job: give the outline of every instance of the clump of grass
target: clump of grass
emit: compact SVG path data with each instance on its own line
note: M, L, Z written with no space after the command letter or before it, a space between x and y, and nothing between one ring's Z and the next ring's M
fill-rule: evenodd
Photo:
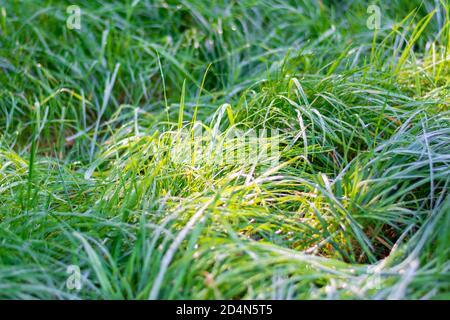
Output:
M78 1L83 13L81 31L65 28L67 3L14 1L3 6L0 21L0 241L0 298L75 299L380 299L449 299L450 196L449 31L449 4L393 0L388 7L381 3L382 25L376 32L366 27L367 4L361 0L336 6L328 1L241 1L237 2L171 1ZM75 264L81 272L81 290L67 288L67 267ZM272 132L262 138L254 139L253 132ZM269 150L275 141L277 150Z

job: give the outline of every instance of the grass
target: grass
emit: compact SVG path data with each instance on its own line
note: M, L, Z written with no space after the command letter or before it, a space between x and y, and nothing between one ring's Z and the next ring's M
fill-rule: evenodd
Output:
M450 2L444 1L344 2L336 6L332 1L151 1L76 1L82 11L80 31L66 28L68 1L24 1L0 1L0 278L0 299L450 299L450 55ZM256 141L259 150L268 151L276 141L278 154L267 152L243 161L242 156L223 158L223 154L252 153L253 131L271 133ZM381 11L381 27L373 31L366 26L368 5L377 4ZM75 265L81 270L81 290L67 288L68 267Z

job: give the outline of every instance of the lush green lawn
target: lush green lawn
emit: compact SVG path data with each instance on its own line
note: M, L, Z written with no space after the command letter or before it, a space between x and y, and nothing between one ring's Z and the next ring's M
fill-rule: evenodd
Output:
M371 2L277 0L211 1L94 0L75 1L81 10L80 30L67 28L67 21L76 23L76 11L65 11L72 1L32 0L0 0L0 298L102 299L109 298L144 299L245 299L450 298L450 4L447 0ZM250 154L254 140L260 151L275 145L277 151L243 159L238 153ZM72 288L79 269L81 288ZM264 131L269 134L253 139L251 133ZM226 161L218 160L223 153L232 154Z

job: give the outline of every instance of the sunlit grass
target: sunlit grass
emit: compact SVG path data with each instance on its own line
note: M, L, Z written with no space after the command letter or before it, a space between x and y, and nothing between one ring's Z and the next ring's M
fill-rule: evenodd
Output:
M1 5L5 13L0 19L0 298L79 299L406 299L448 299L450 290L450 119L449 2L392 1L389 6L381 2L381 28L375 31L366 27L368 3L361 1L333 5L331 1L135 1L97 1L77 1L83 13L81 30L66 29L66 1L10 1ZM249 161L234 156L219 162L224 153L252 152L248 137L263 130L274 133L257 141L264 152L277 140L278 154L268 152ZM69 265L80 266L83 287L79 291L66 288Z

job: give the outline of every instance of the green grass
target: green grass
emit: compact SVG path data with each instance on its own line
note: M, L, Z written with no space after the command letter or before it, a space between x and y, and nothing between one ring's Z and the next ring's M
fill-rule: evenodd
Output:
M446 0L427 1L355 2L267 0L223 1L76 1L82 11L81 30L66 29L67 9L72 1L0 1L0 182L0 299L450 299L450 3ZM257 141L262 151L278 140L279 159L273 154L243 162L239 156L220 162L220 155L251 151L252 134L256 129L273 133ZM368 5L377 4L381 10L381 26L376 32L366 27ZM82 290L67 288L67 267L80 266Z

